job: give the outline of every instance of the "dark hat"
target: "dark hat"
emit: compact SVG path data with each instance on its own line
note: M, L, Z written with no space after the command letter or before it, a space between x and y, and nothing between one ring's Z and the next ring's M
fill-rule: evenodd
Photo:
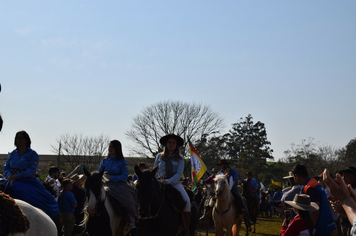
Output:
M286 203L295 208L300 210L307 211L315 211L319 210L319 206L316 203L312 202L311 201L310 196L306 194L296 194L293 201L285 201Z
M175 139L177 143L178 146L182 146L184 142L184 141L180 136L173 134L169 134L164 136L160 139L160 143L164 146L166 145L168 140L171 138Z
M64 187L69 184L72 184L73 182L71 179L67 178L65 178L61 183L63 187Z
M248 175L253 176L252 173L253 172L248 171L250 172L248 172L244 175Z
M345 173L343 172L354 174L352 175L356 176L356 168L352 166L347 167L345 170L340 171L342 172L340 173Z
M230 165L225 165L223 168L224 170L229 169L231 169Z
M220 162L216 165L229 165L230 164L227 160L223 159L218 161Z
M211 172L214 173L218 172L217 171L215 168L212 168Z

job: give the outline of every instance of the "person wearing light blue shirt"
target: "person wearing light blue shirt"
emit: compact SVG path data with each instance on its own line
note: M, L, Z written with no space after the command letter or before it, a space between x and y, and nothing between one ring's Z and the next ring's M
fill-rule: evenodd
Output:
M164 185L170 184L180 192L186 204L183 210L183 214L186 228L185 231L189 231L189 227L191 214L191 208L190 199L180 180L182 176L184 168L184 159L179 153L179 147L183 145L184 142L182 138L176 135L172 134L168 134L160 139L160 143L165 147L163 152L158 154L154 163L154 167L158 167L157 173L157 177L159 182Z
M130 220L131 232L132 233L136 230L137 208L138 210L135 190L132 186L127 183L127 179L129 174L127 161L125 159L122 152L122 147L121 143L117 140L112 140L109 144L109 153L107 157L103 159L98 169L99 172L105 168L104 176L107 180L103 184L109 188L108 193L120 202L122 207L124 208Z
M53 196L46 190L44 186L35 176L39 162L39 157L35 150L31 150L31 140L26 131L20 131L16 134L14 142L16 149L10 153L4 167L5 179L0 179L0 183L3 184L3 191L8 194L13 198L22 200L42 210L53 219L59 216L59 207L57 202Z

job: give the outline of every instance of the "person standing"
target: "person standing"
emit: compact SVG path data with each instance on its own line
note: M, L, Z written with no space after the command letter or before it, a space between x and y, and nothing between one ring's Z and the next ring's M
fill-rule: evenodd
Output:
M51 190L53 191L50 191L55 198L57 202L60 190L61 185L58 179L60 175L59 167L51 166L48 171L48 175L44 180L45 184L49 185L52 189Z
M77 207L75 209L74 213L75 219L75 223L76 225L80 225L82 222L84 218L84 207L86 199L85 200L86 197L85 190L80 187L81 179L82 179L84 175L82 175L74 174L71 178L73 187L71 191L74 195L77 203Z
M77 202L74 195L71 191L73 187L72 182L70 179L63 178L62 185L63 189L59 197L59 203L61 211L61 217L63 224L64 236L72 236L73 231L75 223L75 217L74 213L77 206Z
M170 184L180 192L183 198L186 203L183 209L184 225L184 230L182 235L189 235L189 230L191 215L191 206L190 199L180 180L184 169L184 158L180 155L179 151L179 147L181 147L184 142L182 138L174 134L169 134L164 136L160 139L160 143L164 146L164 151L158 154L155 160L154 167L158 166L157 176L161 184L165 185Z
M131 235L133 235L137 232L136 225L137 213L138 209L137 204L137 200L135 190L132 186L127 183L127 179L129 174L128 165L123 155L121 142L117 140L113 140L109 142L108 156L103 159L98 169L99 173L105 167L105 172L104 176L106 177L107 181L103 184L109 188L108 194L112 195L116 199L120 202L125 211L128 216L130 223L131 231Z
M292 171L290 171L288 176L283 177L283 179L285 179L289 180L291 188L291 189L284 193L283 194L281 200L282 204L280 204L280 207L282 211L289 210L291 213L291 218L292 220L295 216L295 212L293 210L292 212L292 208L290 205L286 204L286 201L293 201L294 198L296 194L300 193L301 189L300 185L299 185L295 182L294 177Z
M305 166L300 164L296 164L292 170L296 183L302 186L301 188L301 192L310 196L312 202L314 202L319 206L319 210L311 212L311 218L315 226L316 232L315 230L315 235L323 235L327 236L331 234L332 231L336 230L336 226L335 226L330 207L325 192L320 184L316 180L309 177L307 170Z

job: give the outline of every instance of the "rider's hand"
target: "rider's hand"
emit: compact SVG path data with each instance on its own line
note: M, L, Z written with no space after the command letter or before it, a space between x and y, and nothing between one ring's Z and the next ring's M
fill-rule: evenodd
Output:
M7 180L14 181L16 181L16 175L9 175L7 178Z
M164 180L158 180L159 182L160 183L164 185L167 185L168 184L167 180L163 179Z

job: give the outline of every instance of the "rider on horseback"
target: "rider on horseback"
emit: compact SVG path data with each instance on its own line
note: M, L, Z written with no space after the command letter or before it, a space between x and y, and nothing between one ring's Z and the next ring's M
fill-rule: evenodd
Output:
M189 229L191 214L191 208L190 199L180 180L184 169L184 158L180 156L179 151L179 147L183 145L184 142L182 138L176 135L172 134L168 134L160 139L160 143L165 147L163 152L158 154L154 163L154 167L158 166L157 176L161 184L165 185L170 184L180 192L186 204L183 210L183 214L185 225L185 229L184 233L188 233L186 234L189 235Z
M253 177L252 172L250 172L250 171L246 173L247 178L244 180L247 181L253 194L253 196L256 202L256 204L259 204L258 188L258 184L256 180L253 178L251 177Z
M238 214L243 214L244 218L248 225L252 225L254 223L250 220L247 208L243 199L239 191L237 186L238 178L238 174L236 170L231 168L226 160L220 160L218 164L217 164L220 168L220 172L219 170L218 174L224 174L227 176L230 187L230 189L235 201L236 210ZM211 210L215 203L215 201L212 197L205 207L203 216L199 219L204 219L209 211Z

